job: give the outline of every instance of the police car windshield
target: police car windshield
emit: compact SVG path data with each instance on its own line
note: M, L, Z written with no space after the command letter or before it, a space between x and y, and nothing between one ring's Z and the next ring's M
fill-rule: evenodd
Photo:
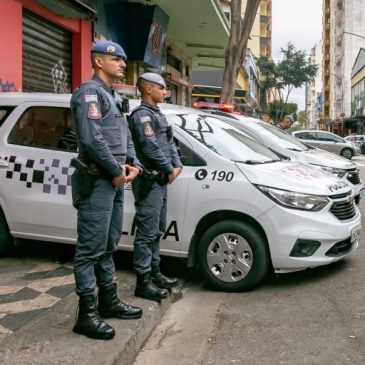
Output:
M248 161L254 161L260 163L279 161L278 157L272 152L264 146L258 143L234 127L227 123L214 117L210 116L195 114L183 114L179 115L168 115L167 117L171 123L176 125L198 141L216 153L230 160L243 162Z
M265 141L270 141L270 146L276 145L286 149L300 152L303 151L308 151L310 148L305 145L297 139L273 125L267 123L261 122L255 122L248 120L230 120L227 122L231 124L243 131L249 131L255 135L259 136Z

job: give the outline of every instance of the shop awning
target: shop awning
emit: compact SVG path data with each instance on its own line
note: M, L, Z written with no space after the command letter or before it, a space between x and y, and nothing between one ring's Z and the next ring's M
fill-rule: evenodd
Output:
M223 69L225 61L224 58L225 48L228 41L230 25L221 8L218 0L183 0L178 1L166 0L151 0L148 5L158 5L169 17L169 22L167 34L182 50L192 57L194 71L213 69Z

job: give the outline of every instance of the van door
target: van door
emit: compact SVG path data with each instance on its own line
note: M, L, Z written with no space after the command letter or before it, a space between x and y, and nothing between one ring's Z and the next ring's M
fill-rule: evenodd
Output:
M23 103L15 109L5 122L0 131L0 137L3 142L0 154L0 159L7 167L0 169L0 198L5 211L12 234L17 237L46 239L65 242L74 242L76 234L76 211L71 204L71 175L73 170L70 166L70 160L76 153L76 143L65 143L63 139L71 130L71 115L67 103L55 105L42 103Z

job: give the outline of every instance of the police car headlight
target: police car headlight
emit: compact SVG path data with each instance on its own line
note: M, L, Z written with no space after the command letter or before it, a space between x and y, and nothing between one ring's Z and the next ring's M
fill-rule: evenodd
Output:
M314 165L312 165L318 168L323 171L327 172L336 176L340 178L344 177L346 175L347 171L343 169L329 167Z
M329 202L328 198L323 196L314 195L295 192L278 189L260 185L256 185L258 189L271 199L282 206L293 209L313 211L317 212L323 209Z

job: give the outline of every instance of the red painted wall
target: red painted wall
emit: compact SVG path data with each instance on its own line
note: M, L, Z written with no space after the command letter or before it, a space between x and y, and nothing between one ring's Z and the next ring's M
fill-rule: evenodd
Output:
M2 56L0 59L0 92L5 91L21 91L22 81L22 8L24 7L37 14L72 32L73 33L72 60L72 89L82 82L90 78L92 73L89 52L92 41L92 22L86 20L63 18L53 13L49 10L37 4L32 0L1 0L0 22L1 26L0 39L0 45Z
M0 33L0 46L1 50L0 65L0 92L13 91L19 91L22 85L22 41L21 43L22 36L21 17L22 7L19 2L11 0L3 0L1 4L0 17L1 30Z

